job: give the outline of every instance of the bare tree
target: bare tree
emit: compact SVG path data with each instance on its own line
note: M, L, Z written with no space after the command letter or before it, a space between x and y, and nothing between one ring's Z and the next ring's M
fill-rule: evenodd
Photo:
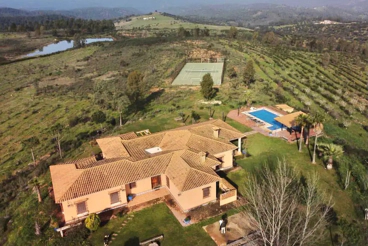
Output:
M325 194L316 192L319 180L318 176L314 173L308 177L306 182L302 182L294 170L289 167L285 161L278 161L275 166L265 165L261 172L249 177L245 185L245 199L247 199L247 204L245 212L251 214L255 219L264 245L271 246L307 245L312 244L324 233L324 227L327 222L326 217L332 206L331 201L331 197L324 202Z
M36 220L35 223L35 233L37 236L41 235L41 228L38 222Z
M62 136L61 135L63 128L63 126L59 123L57 123L57 124L51 127L51 130L54 138L56 142L60 158L62 159L63 158L62 154L61 143Z

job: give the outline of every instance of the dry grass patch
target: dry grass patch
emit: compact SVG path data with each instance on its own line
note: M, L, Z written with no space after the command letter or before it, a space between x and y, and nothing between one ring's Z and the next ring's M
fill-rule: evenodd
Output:
M75 83L75 80L71 78L67 77L63 77L53 76L51 77L47 77L43 79L39 82L39 86L40 88L48 86L68 85Z

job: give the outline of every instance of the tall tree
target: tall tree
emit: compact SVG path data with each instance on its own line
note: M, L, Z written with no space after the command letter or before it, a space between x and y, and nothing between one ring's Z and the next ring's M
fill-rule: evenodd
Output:
M85 46L86 40L83 38L82 38L80 34L75 34L73 40L73 47L76 48L80 48Z
M212 77L209 73L208 73L204 75L200 84L201 86L201 92L204 98L208 100L212 99L215 95L215 91L216 92L213 87L214 83Z
M243 75L243 80L245 84L249 85L254 79L255 73L256 73L254 67L253 62L252 60L248 60L246 64Z
M129 100L131 105L136 109L140 108L139 107L139 104L143 98L145 91L145 86L143 82L144 76L138 71L132 71L128 76L125 91L125 93Z
M323 114L316 112L318 113L313 114L310 121L312 122L315 134L315 138L314 147L313 151L312 164L315 164L316 162L316 156L317 142L319 135L321 135L323 131L323 122L325 121L325 117Z
M303 151L302 150L302 147L304 131L305 126L308 124L308 118L305 114L301 114L295 119L295 123L300 127L300 131L299 144L299 152Z
M228 37L231 38L235 39L237 37L238 31L236 27L232 26L231 26L229 31L228 33Z
M257 173L247 178L244 186L246 203L245 212L251 214L258 223L254 223L260 233L263 245L274 246L314 245L325 230L326 218L332 206L331 199L325 200L326 194L317 193L319 179L316 173L309 175L304 183L293 170L287 165L285 161L279 161L274 165L266 165L260 169Z
M319 144L317 148L322 154L327 161L327 169L329 169L329 170L333 168L333 159L336 158L340 157L343 153L343 147L339 145L331 144L327 144L321 143L323 144Z
M321 60L322 58L322 64L325 68L328 67L328 66L330 62L331 57L330 57L329 53L325 52L326 53L323 53Z

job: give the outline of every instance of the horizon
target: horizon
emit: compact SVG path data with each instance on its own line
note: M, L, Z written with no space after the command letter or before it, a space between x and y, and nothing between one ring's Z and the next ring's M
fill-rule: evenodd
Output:
M293 7L318 7L331 5L332 6L347 6L350 4L359 4L363 2L368 2L365 0L352 0L348 1L338 0L312 0L307 2L303 1L281 0L266 0L262 1L252 0L188 0L171 1L167 0L159 0L155 1L147 0L138 0L133 3L130 1L125 0L117 2L113 0L106 0L102 5L100 1L94 0L83 1L81 0L66 0L62 2L42 0L15 0L11 1L0 0L0 8L12 8L32 11L33 10L69 10L85 8L133 8L139 11L146 12L152 12L158 9L158 11L173 8L178 8L188 6L212 5L235 4L247 5L250 4L276 4L285 5Z

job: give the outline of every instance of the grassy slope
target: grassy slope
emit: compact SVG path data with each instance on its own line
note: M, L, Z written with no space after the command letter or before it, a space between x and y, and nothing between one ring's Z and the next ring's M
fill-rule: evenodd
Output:
M196 27L203 29L205 27L212 30L227 30L230 28L227 26L221 26L209 25L197 24L184 21L180 20L176 20L173 18L168 16L164 16L160 14L154 14L152 15L147 15L135 17L132 18L132 21L128 22L122 21L116 24L117 30L125 30L135 28L140 28L145 29L149 24L151 28L156 29L176 29L182 27L188 29L192 29ZM157 19L153 20L143 20L144 17L152 17L153 15ZM246 28L239 28L243 30L246 30Z
M41 144L35 148L36 157L44 155L55 149L51 139L50 127L56 123L60 123L66 126L63 142L74 139L80 133L90 132L99 129L101 125L89 122L81 123L74 127L67 127L68 118L77 115L88 117L96 110L103 110L109 118L118 116L116 110L100 106L94 99L101 96L109 101L113 95L97 91L97 87L102 84L115 89L120 80L124 81L123 73L137 69L145 72L149 86L157 86L165 88L165 92L145 105L144 111L126 116L134 123L114 128L106 123L101 126L108 128L106 135L150 128L154 132L181 126L174 119L180 111L189 116L193 109L201 115L201 120L208 120L208 109L196 102L201 99L200 91L174 87L170 87L167 83L172 69L184 57L187 46L180 42L149 45L134 45L122 41L101 46L91 46L78 50L73 50L52 56L2 66L0 76L0 136L2 143L0 150L0 181L8 174L27 166L31 159L29 151L20 142L31 136L39 136ZM262 79L269 82L274 89L277 85L272 79L281 77L276 71L287 77L297 86L298 95L286 90L289 85L285 84L285 93L291 106L302 107L298 94L304 94L313 101L311 108L321 110L321 106L307 93L303 93L303 88L307 87L307 83L302 84L303 76L316 76L320 73L302 75L303 68L292 58L282 60L266 49L241 41L230 41L209 39L198 48L206 49L209 43L213 43L216 50L228 52L229 60L227 67L235 66L241 71L245 64L244 58L251 57L259 61L260 66L256 65L257 80ZM268 156L286 157L289 162L305 172L316 170L323 176L321 186L332 192L336 198L336 209L340 216L355 218L350 198L337 185L337 174L325 171L322 166L312 166L305 148L303 154L298 153L295 146L276 139L267 140L262 136L255 135L249 138L249 151L253 156L240 163L246 170L250 170L266 160ZM368 134L355 122L347 129L342 129L337 126L337 122L329 118L329 123L325 125L328 136L343 138L362 148L367 148L366 141ZM225 75L225 83L221 88L216 99L223 101L223 105L214 107L215 111L214 118L221 118L222 114L236 107L242 98L243 87L235 90L229 87L229 78ZM39 79L52 82L53 77L68 77L81 86L76 86L64 93L62 88L54 92L35 96L32 81ZM258 82L251 88L255 91L254 102L261 105L276 104L274 97L263 90L265 82ZM64 154L66 159L73 159L91 155L92 151L87 139L82 139L83 144ZM19 196L17 203L10 203L8 210L18 218L25 218L22 203L27 203L23 196ZM294 52L292 57L301 57L316 65L320 59L313 54L303 52ZM357 111L353 112L352 119L336 106L336 111L352 120L367 122L366 118ZM110 81L101 82L95 79L99 76L115 71L119 73ZM12 235L13 243L18 244L16 235L23 232L13 231ZM234 179L241 183L244 173L236 174ZM126 68L119 65L122 59L130 63ZM336 68L330 66L326 70L331 74L335 74ZM336 76L335 81L341 88L343 83ZM240 42L244 51L237 50ZM229 121L234 127L240 124ZM318 92L317 98L324 96ZM25 85L24 89L14 90ZM46 183L50 185L49 176ZM18 224L24 221L17 219ZM79 72L75 67L81 67ZM150 72L154 66L155 72ZM352 71L358 71L355 66ZM242 128L244 132L250 129ZM87 76L91 80L84 80Z
M318 160L316 165L311 164L311 155L313 150L312 145L310 149L311 153L310 154L307 147L303 145L303 152L299 153L296 144L290 144L281 139L268 137L258 134L247 137L246 147L250 157L237 161L240 166L244 168L246 172L252 172L258 169L263 164L270 161L274 161L276 157L281 160L285 159L287 163L294 167L299 172L303 175L306 176L312 172L317 172L320 178L320 189L325 191L328 195L332 195L333 200L335 204L334 208L337 213L344 216L347 219L351 219L356 218L356 216L353 203L348 193L344 192L337 183L338 177L334 170L328 171L324 166L321 160ZM239 185L241 193L241 186L238 182L242 179L242 175L235 173L229 175L230 179L234 178L235 182Z

